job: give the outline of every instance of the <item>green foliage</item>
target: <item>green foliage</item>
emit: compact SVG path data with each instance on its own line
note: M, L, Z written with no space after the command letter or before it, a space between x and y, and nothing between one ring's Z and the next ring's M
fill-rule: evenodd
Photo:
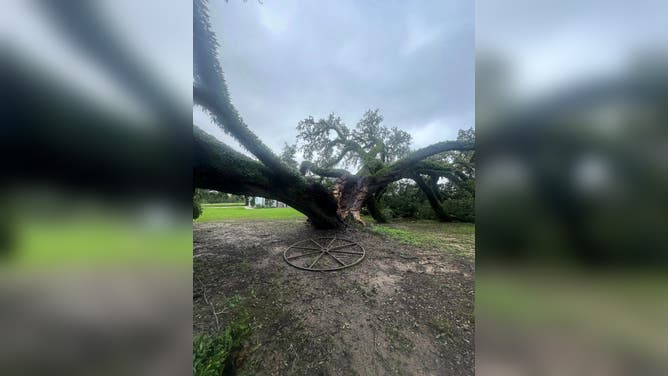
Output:
M394 214L394 213L391 209L387 208L381 208L380 210L381 214L385 219L386 220L393 218Z
M307 160L312 160L317 167L329 169L337 165L362 167L358 174L375 174L389 164L407 156L410 151L411 135L397 128L388 128L382 125L383 119L378 110L368 110L352 130L347 127L340 118L332 114L316 121L312 116L303 120L297 126L298 134L297 138ZM432 191L448 216L461 221L474 221L474 198L475 172L472 151L451 151L432 156L422 164L418 173L426 176L429 188L421 187L428 191ZM432 219L436 216L421 188L405 181L391 183L380 201L380 211L386 219L395 218ZM475 132L473 128L458 131L457 141L475 142Z
M379 113L379 109L374 110L367 110L356 126L352 134L353 139L359 144L364 146L368 151L370 159L376 159L383 163L390 163L407 155L410 150L410 145L412 137L406 132L396 127L388 128L381 125L384 118Z
M334 155L339 153L344 146L339 144L334 140L339 139L344 140L348 138L350 131L345 125L340 117L336 117L332 112L327 119L320 119L317 121L311 116L299 122L297 126L298 133L297 138L305 159L315 162L319 166L329 167L333 164ZM335 138L330 137L331 131L335 133Z
M242 342L250 332L250 327L245 319L233 322L221 333L213 335L207 334L202 334L193 338L193 376L218 376L226 374L229 368L230 356L234 351L240 348Z
M457 219L461 221L468 222L475 222L475 204L473 199L454 199L452 200L447 200L443 202L443 207L446 213Z
M194 338L193 343L193 375L202 376L221 376L232 348L231 344L232 340L226 331L224 334L215 336L207 335L201 335Z
M231 355L241 348L243 342L250 333L250 313L243 303L243 297L236 295L229 298L226 302L227 308L236 312L236 319L230 322L223 331L215 334L201 334L193 338L193 376L216 376L234 374L234 366Z
M436 216L425 195L417 186L410 181L406 180L402 180L389 185L387 190L381 199L381 205L384 209L383 214L388 218L421 219L436 219ZM461 182L453 182L447 181L438 185L440 195L442 199L441 203L445 212L452 217L459 221L468 222L475 222L475 198L469 189L469 185L475 184L473 179L464 184L463 186Z
M377 109L366 111L353 130L346 126L340 117L330 114L326 119L322 118L316 121L313 117L309 117L299 122L297 127L298 133L297 139L306 160L312 161L317 165L324 168L332 167L340 163L346 167L363 165L372 171L379 169L383 164L392 162L408 154L410 150L411 136L406 132L395 127L389 128L381 125L383 118Z
M381 199L381 204L385 209L390 211L392 214L386 218L418 218L418 210L422 203L426 202L426 198L422 192L414 185L404 180L390 184L386 192Z
M196 190L193 194L193 220L194 220L200 217L202 213L202 209L200 201L201 199L198 190Z
M202 189L196 189L196 194L198 195L200 203L240 203L244 201L243 196L225 193L219 192L214 190Z
M282 152L279 157L279 159L289 166L293 168L298 169L298 164L296 160L297 145L295 144L290 145L285 142Z

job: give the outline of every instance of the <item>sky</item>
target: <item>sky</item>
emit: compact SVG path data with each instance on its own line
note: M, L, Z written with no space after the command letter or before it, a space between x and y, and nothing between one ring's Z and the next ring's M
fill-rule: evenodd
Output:
M386 126L396 126L412 134L414 148L423 147L438 141L455 139L458 130L474 126L474 6L471 0L425 1L289 1L265 0L261 3L250 1L211 1L211 17L221 45L220 57L233 103L249 127L274 151L280 151L285 142L294 143L297 123L310 115L318 119L333 112L342 118L348 127L353 127L367 109L380 109ZM204 113L196 109L193 116L195 124L238 149L238 145L213 124Z
M614 76L628 69L628 65L639 53L656 50L666 50L668 46L668 35L665 30L668 12L668 3L664 0L640 0L632 2L620 0L512 0L508 1L486 0L476 0L476 47L478 52L492 53L512 67L512 85L520 95L527 98L548 94L564 87L570 87L594 78Z

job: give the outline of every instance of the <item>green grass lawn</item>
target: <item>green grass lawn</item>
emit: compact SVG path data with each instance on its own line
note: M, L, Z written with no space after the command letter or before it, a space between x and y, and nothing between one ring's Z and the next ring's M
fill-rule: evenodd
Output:
M243 202L239 202L235 203L204 203L200 205L203 207L228 207L243 206L246 204Z
M470 223L446 223L430 220L406 221L398 221L380 225L370 220L371 230L394 238L404 243L421 247L434 247L444 249L453 254L469 258L475 258L475 225Z
M244 207L238 207L232 206L224 207L204 206L202 215L197 220L197 222L206 222L222 220L282 220L280 219L290 220L305 219L304 215L292 208L275 208L247 209Z

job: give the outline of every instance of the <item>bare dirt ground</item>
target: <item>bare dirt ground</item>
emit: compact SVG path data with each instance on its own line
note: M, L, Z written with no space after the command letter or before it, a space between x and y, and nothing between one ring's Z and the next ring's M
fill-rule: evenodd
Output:
M367 230L351 229L337 235L360 243L366 250L366 257L361 263L350 268L332 272L310 272L297 269L284 262L282 254L289 245L303 239L336 234L331 231L316 231L302 221L227 221L211 223L194 223L194 234L193 333L215 332L243 314L250 318L251 333L234 357L234 373L243 375L474 375L474 259L447 250L446 243L457 241L443 231L444 246L411 246L390 237ZM473 247L473 235L469 235L466 246ZM401 224L399 228L406 229L411 225ZM218 325L212 307L217 311Z

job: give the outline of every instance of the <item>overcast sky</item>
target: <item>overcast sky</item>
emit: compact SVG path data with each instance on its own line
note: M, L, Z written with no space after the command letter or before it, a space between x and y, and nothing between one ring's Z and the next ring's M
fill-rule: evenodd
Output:
M386 126L396 126L410 132L414 139L413 147L422 147L441 140L455 139L457 130L474 126L474 8L471 0L396 1L291 1L264 0L262 5L255 1L211 1L212 20L221 44L221 58L232 100L249 127L267 144L277 152L285 142L294 143L298 121L310 115L320 119L333 112L342 117L348 126L353 127L367 108L379 108L384 117ZM230 140L199 111L195 109L194 120L207 131L224 140Z
M478 51L494 53L512 67L512 84L523 97L535 97L565 86L577 84L596 77L614 75L627 68L629 61L635 58L638 52L660 50L666 51L668 44L668 33L665 32L668 12L668 2L664 0L639 0L632 2L617 0L512 0L508 1L488 0L476 0L476 43Z

